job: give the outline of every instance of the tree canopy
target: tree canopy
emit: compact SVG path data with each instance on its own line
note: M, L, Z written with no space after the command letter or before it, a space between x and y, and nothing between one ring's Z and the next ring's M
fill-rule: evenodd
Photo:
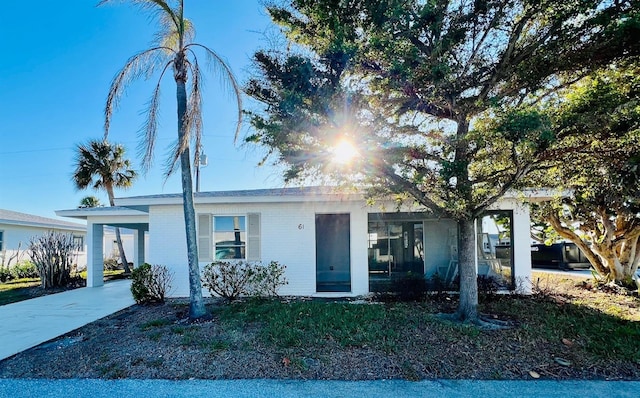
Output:
M107 194L110 206L115 206L114 188L123 189L129 188L137 176L137 172L132 167L129 159L125 158L125 148L119 144L111 144L105 140L91 140L87 143L77 145L77 153L75 161L75 169L73 175L73 180L77 189L84 189L91 187L96 190L104 189ZM131 273L128 264L122 241L119 228L115 228L115 233L120 257L125 273ZM87 204L91 201L85 201L88 197L83 200L82 205Z
M268 10L289 40L290 48L259 51L253 56L258 75L247 83L246 92L261 105L249 114L255 133L246 138L266 148L268 156L287 167L285 178L291 180L319 174L349 177L376 195L402 194L436 214L457 220L459 232L461 299L458 315L459 319L477 321L477 293L473 223L482 212L550 156L549 148L556 139L549 119L532 105L595 69L640 52L640 42L631 38L639 36L638 7L633 1L490 1L322 0L314 1L294 0ZM351 169L331 162L335 146L347 139L359 154L351 163Z
M568 130L573 132L554 145L562 150L564 155L535 177L539 184L553 185L571 189L574 195L543 206L540 217L549 222L560 236L577 244L589 259L596 271L605 278L628 284L638 268L640 261L640 139L640 67L637 62L615 64L597 72L572 87L564 93L558 103L548 105L546 111L554 118L554 129L560 134Z

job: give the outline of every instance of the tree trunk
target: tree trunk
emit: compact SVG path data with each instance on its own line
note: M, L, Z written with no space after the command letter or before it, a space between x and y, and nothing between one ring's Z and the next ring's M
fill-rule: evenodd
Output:
M460 282L460 301L456 316L462 321L474 323L478 322L478 295L476 261L476 238L474 224L474 220L458 220L459 233L458 242L458 258Z
M120 230L117 226L115 229L116 240L119 252L120 259L123 265L124 273L129 274L131 273L126 256L121 237ZM108 196L110 206L115 206L115 202L114 198L113 187L107 184L106 189Z
M588 242L571 229L562 225L562 221L551 208L547 214L546 219L560 236L574 243L582 251L598 274L603 277L619 284L624 284L633 278L640 262L640 254L637 250L638 235L640 235L640 227L630 228L626 225L622 225L614 231L606 232L613 228L614 223L606 223L601 219L597 221L595 225L606 225L601 229L594 228L581 231L591 238L592 243Z
M204 305L198 260L196 226L190 160L190 153L187 145L180 155L182 190L183 188L183 206L188 256L190 299L189 312L189 316L192 320L200 318L206 315L206 309ZM176 71L178 122L178 134L179 146L182 141L186 133L185 128L185 117L187 110L186 75L184 61L180 62L176 61Z

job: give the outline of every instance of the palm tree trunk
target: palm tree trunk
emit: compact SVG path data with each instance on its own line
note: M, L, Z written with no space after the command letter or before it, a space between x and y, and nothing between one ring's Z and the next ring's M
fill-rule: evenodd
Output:
M124 249L121 237L120 229L117 226L115 229L116 240L119 252L120 259L123 265L124 273L126 274L130 274L131 270L129 267L128 263ZM115 206L113 190L112 186L109 185L105 187L107 192L110 206Z
M189 278L190 295L189 316L192 320L200 318L206 315L206 311L203 300L197 251L197 244L196 225L193 195L193 187L191 173L190 158L190 154L188 146L180 153L181 177L183 192L183 206L188 256ZM178 118L178 135L179 143L181 143L186 132L184 122L187 109L186 78L186 72L184 79L178 78L181 76L180 69L185 65L176 65L177 100Z

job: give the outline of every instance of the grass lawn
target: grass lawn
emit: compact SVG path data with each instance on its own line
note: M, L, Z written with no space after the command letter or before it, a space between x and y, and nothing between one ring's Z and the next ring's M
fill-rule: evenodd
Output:
M49 294L57 293L69 289L57 289L45 290L40 287L40 278L25 278L8 281L4 283L0 283L0 305L9 304ZM104 276L104 280L107 281L123 278L123 270L116 270L114 271L105 271ZM82 279L86 280L86 271L82 271L79 275ZM82 287L77 285L72 288Z
M0 283L0 305L3 305L20 301L32 298L33 296L32 289L40 287L40 280L37 278L27 278L23 279L20 279L9 281L5 283Z
M618 294L588 288L579 277L535 273L533 279L536 287L533 295L481 295L480 310L485 316L510 321L514 327L506 330L489 330L445 320L438 314L454 312L457 306L457 295L437 295L418 302L377 302L369 300L289 298L269 300L239 300L229 304L217 299L207 299L207 308L213 319L194 323L188 321L188 300L172 299L160 305L135 305L83 327L44 347L27 351L0 363L0 377L63 378L89 378L240 379L249 378L366 380L373 379L471 379L640 380L640 299L637 294Z

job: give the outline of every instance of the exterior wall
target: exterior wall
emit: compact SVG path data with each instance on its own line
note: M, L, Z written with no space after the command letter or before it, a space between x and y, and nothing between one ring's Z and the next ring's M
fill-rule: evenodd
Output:
M333 296L344 296L346 293L316 293L315 244L315 214L350 214L351 234L350 250L351 258L351 296L368 293L367 230L367 211L360 203L350 202L331 202L325 203L309 202L303 203L238 204L219 204L196 205L196 214L231 215L243 215L247 213L261 213L261 261L266 262L275 260L287 266L286 275L289 284L280 291L282 295ZM152 206L149 212L149 262L166 265L174 274L174 287L171 296L189 296L186 251L186 240L181 206ZM207 263L202 261L200 267L201 271ZM208 294L205 288L203 294Z
M366 207L362 202L337 202L242 203L236 204L196 204L196 219L198 214L227 215L245 215L249 213L260 213L261 235L261 261L266 262L274 260L286 265L286 277L289 284L281 289L281 294L324 297L367 294L369 290L368 259L368 212L380 212L380 209ZM316 255L315 214L350 214L351 293L316 293ZM174 275L173 288L169 295L176 297L189 296L188 270L182 205L156 205L149 208L149 226L147 263L166 265ZM517 287L524 292L530 290L531 266L529 239L529 206L515 199L503 199L495 205L493 209L513 210L514 274ZM199 262L201 272L208 262ZM203 294L208 296L208 291L203 288Z
M75 236L83 236L84 244L83 249L77 252L75 262L79 268L84 268L87 263L87 259L86 232L82 231L73 231L50 228L4 224L0 224L0 230L3 231L3 246L0 252L0 265L10 266L14 266L17 262L30 259L27 251L31 238L35 236L40 236L49 231L53 231L65 233L71 233ZM15 259L10 258L17 253L19 248L19 256ZM8 263L10 259L12 263Z

